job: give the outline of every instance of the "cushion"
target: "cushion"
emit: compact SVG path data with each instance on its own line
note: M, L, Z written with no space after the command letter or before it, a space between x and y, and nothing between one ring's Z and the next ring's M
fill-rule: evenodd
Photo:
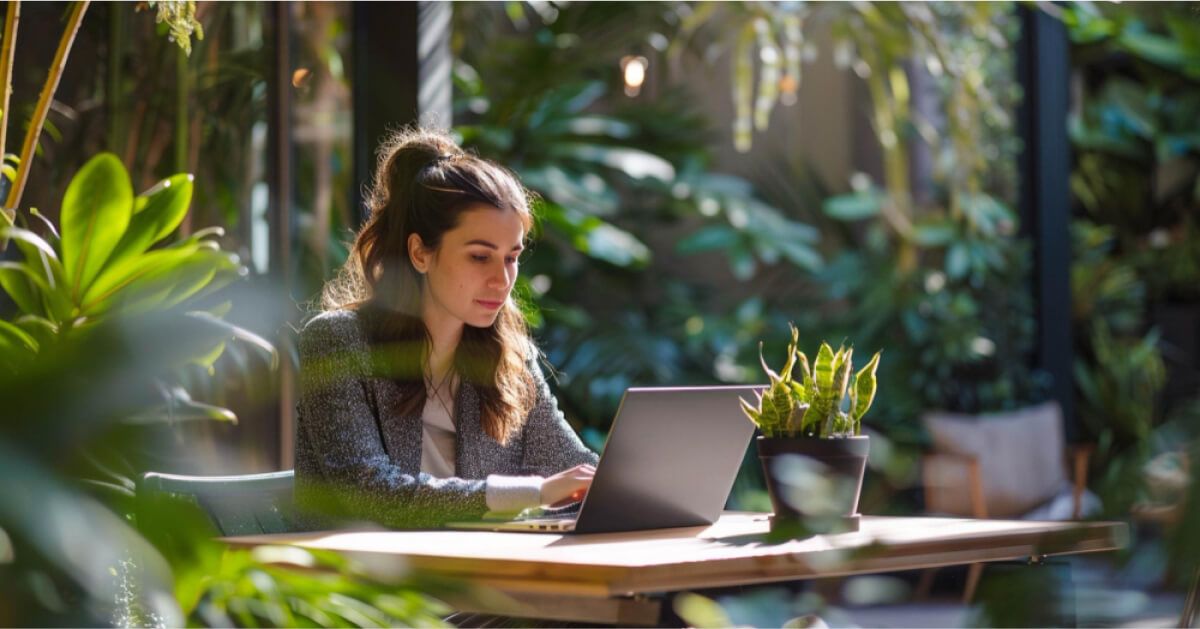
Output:
M999 518L1018 517L1055 496L1067 481L1064 459L1064 442L1062 412L1056 402L1047 403L1010 412L980 415L968 415L938 412L924 414L921 420L931 436L934 452L973 457L979 462L984 498L989 516ZM948 512L965 515L971 514L968 491L955 492L961 505L941 505Z
M1023 514L1020 519L1034 521L1059 521L1072 520L1074 516L1074 504L1073 485L1068 482L1054 497L1030 511ZM1082 493L1079 518L1085 519L1099 514L1102 508L1102 504L1098 496L1086 488Z

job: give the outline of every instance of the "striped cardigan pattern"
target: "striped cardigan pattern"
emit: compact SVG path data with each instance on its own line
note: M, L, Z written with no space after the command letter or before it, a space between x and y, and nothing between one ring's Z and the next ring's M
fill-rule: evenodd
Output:
M439 479L420 471L423 429L421 414L399 414L401 391L392 380L371 376L369 350L357 312L339 310L322 313L307 323L299 337L301 381L296 442L296 498L299 505L344 519L367 520L398 529L436 527L450 521L476 519L487 512L486 477L491 474L511 476L549 476L578 464L595 464L598 457L581 442L562 414L535 359L529 362L538 390L536 403L519 432L504 446L486 434L481 426L479 393L468 383L461 383L456 400L456 477Z

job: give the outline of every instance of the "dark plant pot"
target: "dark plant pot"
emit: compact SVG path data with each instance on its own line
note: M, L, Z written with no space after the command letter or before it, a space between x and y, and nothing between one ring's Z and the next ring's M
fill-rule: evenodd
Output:
M811 437L781 438L757 437L757 446L774 512L772 529L786 527L807 533L826 533L859 530L858 506L869 448L869 436L855 436L842 438L823 439Z

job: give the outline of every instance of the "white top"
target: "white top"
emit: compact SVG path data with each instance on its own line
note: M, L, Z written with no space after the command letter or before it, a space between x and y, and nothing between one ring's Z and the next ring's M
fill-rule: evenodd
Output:
M422 413L423 425L421 471L440 478L455 477L455 465L456 459L455 450L456 428L449 410L427 389L427 399Z
M449 396L451 407L447 408L427 386L427 396L422 415L423 434L420 472L439 478L447 478L456 476L456 427L452 418L453 408L453 395ZM506 512L517 511L540 504L542 478L537 476L522 477L514 476L490 475L487 480L486 497L489 510L496 512Z

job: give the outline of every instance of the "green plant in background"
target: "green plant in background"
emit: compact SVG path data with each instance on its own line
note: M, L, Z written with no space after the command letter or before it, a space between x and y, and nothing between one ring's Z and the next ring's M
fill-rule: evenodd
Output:
M821 241L828 264L815 272L819 284L828 288L825 313L842 322L832 332L848 333L873 344L900 344L881 393L890 401L880 424L901 440L920 440L914 418L929 407L976 413L1015 407L1040 399L1045 382L1028 368L1033 329L1026 244L1016 237L1016 217L1008 205L1015 196L1015 144L1011 124L1016 89L1009 42L1016 39L1011 4L877 3L831 4L701 3L681 30L677 51L694 42L708 42L709 51L732 54L735 142L740 150L749 149L751 130L766 130L775 103L791 104L805 64L820 55L832 55L836 65L862 78L870 97L869 115L882 157L879 184L862 172L851 179L852 192L825 199L823 212L846 227L823 225ZM831 51L819 49L812 34L828 28L834 39Z
M861 420L874 401L877 386L876 378L881 352L877 352L861 371L853 372L853 349L842 346L836 352L826 343L822 343L811 365L806 354L798 349L799 330L794 326L790 326L792 340L787 349L788 356L782 369L777 373L769 367L760 352L761 365L771 383L765 391L757 394L757 406L741 400L743 412L760 428L766 438L809 436L828 438L861 435ZM798 366L800 370L800 379L794 379L793 371Z
M1075 244L1072 271L1076 356L1075 374L1079 415L1088 436L1098 444L1093 466L1098 475L1097 485L1109 514L1123 514L1148 500L1147 469L1156 456L1188 456L1182 449L1186 439L1161 439L1160 433L1195 405L1195 383L1200 382L1196 358L1182 354L1159 314L1172 309L1192 327L1200 323L1200 248L1196 226L1200 216L1200 99L1196 87L1200 31L1193 6L1169 4L1140 7L1073 2L1060 13L1072 42L1071 56L1079 78L1080 105L1070 114L1069 129L1075 162L1070 185L1081 218L1072 225Z
M1200 250L1197 245L1197 223L1200 218L1200 98L1195 89L1197 63L1200 58L1200 27L1190 6L1176 5L1137 9L1081 3L1068 7L1062 15L1074 45L1072 53L1082 78L1083 106L1071 115L1069 131L1077 158L1070 185L1078 204L1094 222L1115 227L1120 253L1136 266L1154 300L1195 301L1200 297Z
M530 314L550 360L560 371L560 398L569 416L594 425L610 418L623 391L633 383L740 381L753 377L751 343L769 319L786 320L773 301L753 294L731 301L711 289L711 273L683 256L725 255L734 283L746 283L763 268L812 270L821 266L814 229L759 199L746 180L710 172L706 121L694 113L685 93L673 89L650 100L613 97L620 89L607 59L595 51L638 49L670 32L678 4L616 5L582 3L547 7L554 16L521 12L516 19L491 5L456 6L456 102L456 129L466 145L510 167L541 197L538 208L543 217L535 248L522 267L522 291L536 307ZM479 77L515 75L530 77L520 82L486 82Z

